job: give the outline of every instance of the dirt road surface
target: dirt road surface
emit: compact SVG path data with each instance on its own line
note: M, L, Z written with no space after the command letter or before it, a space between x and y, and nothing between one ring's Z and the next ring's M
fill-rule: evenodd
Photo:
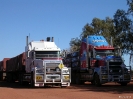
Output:
M100 87L96 87L92 85L88 84L84 85L71 85L71 86L66 88L54 87L36 88L31 88L28 86L21 86L17 83L14 83L0 82L0 99L133 99L133 82L130 83L126 86L120 86L119 84L111 83L105 84Z

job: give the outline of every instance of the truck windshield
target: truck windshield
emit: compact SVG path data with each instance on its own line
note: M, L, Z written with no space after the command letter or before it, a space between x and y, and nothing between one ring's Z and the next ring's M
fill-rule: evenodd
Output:
M96 50L96 58L105 58L107 56L114 56L115 54L114 50Z
M36 59L47 58L59 58L60 56L60 51L35 51L35 55Z

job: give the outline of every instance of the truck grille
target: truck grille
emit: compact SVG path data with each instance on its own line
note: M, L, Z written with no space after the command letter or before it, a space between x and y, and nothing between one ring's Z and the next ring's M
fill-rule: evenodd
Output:
M47 78L50 79L60 79L60 76L56 76L48 75Z
M111 72L109 73L111 74L122 74L122 70L121 66L115 65L113 66L109 66L109 69L113 71Z
M60 64L58 63L46 63L46 73L50 74L53 73L51 74L56 73L60 73L61 72L58 66Z
M120 66L122 63L123 62L109 62L109 66Z
M59 63L46 63L46 67L51 68L53 68L58 67Z
M50 58L48 57L53 58L57 58L59 56L55 54L36 54L36 58Z

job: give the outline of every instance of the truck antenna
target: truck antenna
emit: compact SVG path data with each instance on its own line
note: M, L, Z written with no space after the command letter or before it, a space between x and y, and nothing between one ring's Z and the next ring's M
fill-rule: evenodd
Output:
M88 44L89 46L88 35L86 38L86 41L87 53L86 66L87 67L89 67L89 61L88 63L89 53L89 48Z
M26 46L28 46L29 40L28 41L28 36L26 36Z
M30 32L29 34L29 42L30 40Z

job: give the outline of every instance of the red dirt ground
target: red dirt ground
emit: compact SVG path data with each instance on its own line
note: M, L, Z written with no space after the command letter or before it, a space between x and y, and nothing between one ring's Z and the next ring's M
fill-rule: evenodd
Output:
M64 88L56 87L38 88L31 88L28 86L19 86L18 83L10 83L12 84L5 82L0 82L0 99L133 99L133 82L129 83L127 86L120 86L119 84L111 83L105 84L100 87L97 87L89 84L81 85L71 85L70 87Z

